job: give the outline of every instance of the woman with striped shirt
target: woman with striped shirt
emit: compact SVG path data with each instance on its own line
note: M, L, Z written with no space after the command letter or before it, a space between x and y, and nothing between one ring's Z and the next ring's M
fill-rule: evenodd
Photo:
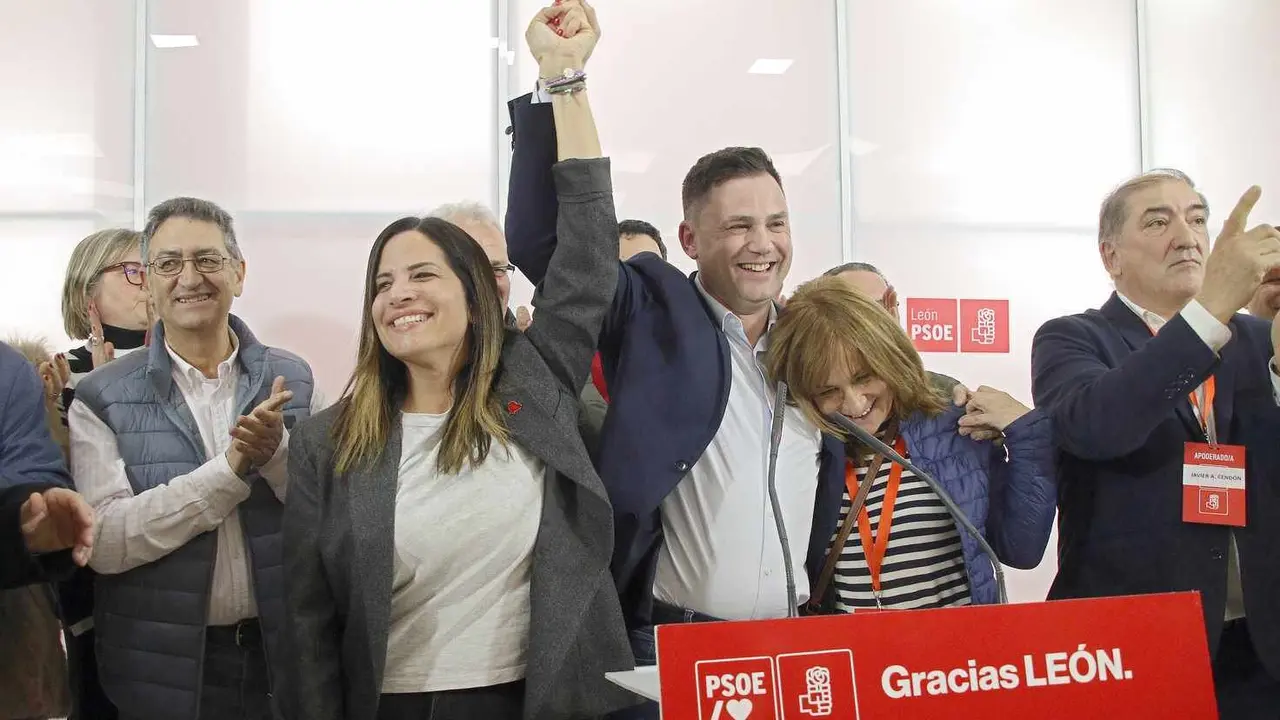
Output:
M1056 499L1050 419L1002 392L982 386L961 406L953 405L930 384L919 356L895 318L837 278L820 278L797 289L772 330L766 366L774 379L788 383L794 402L824 431L846 440L846 486L843 499L824 565L811 580L810 611L850 611L879 608L912 609L991 603L997 599L993 567L975 540L959 528L936 493L912 472L849 439L826 416L838 412L892 446L942 485L987 539L1003 563L1020 568L1036 567L1044 552L1052 526ZM1002 445L981 438L1004 437Z

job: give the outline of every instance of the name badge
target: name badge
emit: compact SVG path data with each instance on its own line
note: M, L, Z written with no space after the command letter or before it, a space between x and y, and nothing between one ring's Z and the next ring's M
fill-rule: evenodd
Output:
M1185 448L1183 478L1183 521L1193 523L1212 524L1242 527L1246 526L1246 503L1245 448L1241 446L1186 443Z

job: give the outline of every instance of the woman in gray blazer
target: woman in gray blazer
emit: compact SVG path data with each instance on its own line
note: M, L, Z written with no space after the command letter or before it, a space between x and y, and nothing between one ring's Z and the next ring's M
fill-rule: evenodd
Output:
M535 294L536 320L524 333L505 326L494 274L481 248L460 229L444 220L405 218L389 225L375 241L368 264L358 365L340 402L291 430L284 542L287 618L280 701L289 720L550 719L597 717L638 700L604 680L604 672L632 668L631 654L609 568L613 539L612 510L577 430L577 393L586 384L597 336L616 285L617 237L608 160L603 158L581 87L568 116L558 114L560 163L555 166L560 238L545 281Z

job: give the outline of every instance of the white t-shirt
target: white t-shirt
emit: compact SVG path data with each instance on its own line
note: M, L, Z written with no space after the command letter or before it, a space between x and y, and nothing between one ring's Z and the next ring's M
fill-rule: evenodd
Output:
M530 616L529 595L533 547L540 523L544 483L543 463L520 447L493 442L488 457L479 467L465 466L456 476L441 475L435 467L446 415L404 413L402 454L399 469L394 538L395 552L389 635L382 693L421 693L495 685L525 678Z

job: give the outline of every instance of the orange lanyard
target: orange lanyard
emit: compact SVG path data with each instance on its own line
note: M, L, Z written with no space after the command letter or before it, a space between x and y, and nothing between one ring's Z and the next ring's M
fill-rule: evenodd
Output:
M876 534L873 539L868 513L865 504L858 514L858 527L861 541L870 573L872 587L879 603L881 569L886 552L892 523L892 516L903 470L901 465L893 463L884 496ZM850 468L846 469L846 484L850 489L851 497L856 494L856 484L853 480L854 471ZM904 439L900 437L894 442L894 448L900 454L905 456L906 448Z
M1213 422L1213 411L1216 388L1215 376L1210 376L1203 384L1205 399L1205 407L1201 407L1197 394L1193 391L1190 395L1190 400L1197 413L1199 421L1207 439L1212 444L1216 444L1216 429Z
M1215 377L1211 375L1203 384L1205 402L1202 408L1196 391L1194 389L1189 395L1189 399L1195 411L1197 419L1208 442L1212 445L1217 445L1216 428L1214 422L1214 403L1216 392L1216 384ZM1154 337L1155 333L1148 324L1148 329Z

